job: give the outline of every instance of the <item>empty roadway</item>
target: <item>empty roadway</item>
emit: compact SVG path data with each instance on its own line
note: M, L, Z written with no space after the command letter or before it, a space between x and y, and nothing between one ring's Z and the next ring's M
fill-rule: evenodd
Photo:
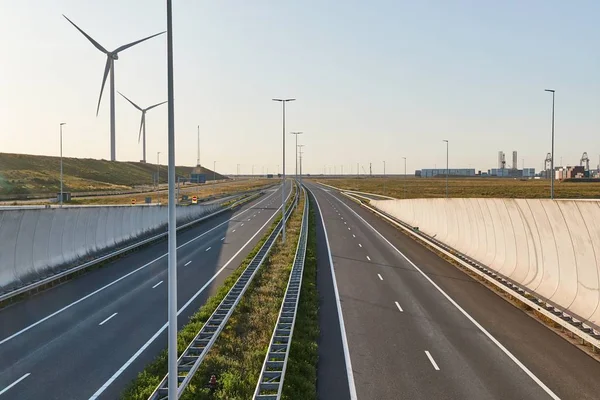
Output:
M86 399L96 395L100 398L115 399L137 373L166 346L167 296L167 260L165 256L167 244L163 241L121 258L103 267L0 311L0 395L0 399ZM180 328L240 263L258 242L277 214L281 199L280 189L269 191L263 196L242 207L234 213L225 213L178 234L178 303Z
M600 364L584 353L473 279L360 206L333 190L309 184L319 204L329 242L342 313L352 376L358 399L396 400L401 399L596 399L600 397ZM343 338L342 331L332 345L332 332L321 330L331 345L320 348L318 391L321 398L351 398L347 380L339 375L347 366L343 356ZM329 313L320 320L337 320L338 315L331 295L321 293L321 310ZM318 236L319 267L323 275L323 252L327 245L323 234ZM330 397L326 394L337 387L339 393L345 389L346 396ZM322 222L317 215L317 226ZM329 287L321 285L320 291Z

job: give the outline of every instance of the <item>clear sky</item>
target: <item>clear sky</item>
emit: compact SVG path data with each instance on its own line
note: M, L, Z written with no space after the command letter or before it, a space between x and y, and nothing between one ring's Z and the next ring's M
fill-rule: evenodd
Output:
M296 97L287 112L287 131L305 131L299 141L305 145L304 172L321 173L324 168L356 172L356 162L381 174L385 159L388 173L403 173L403 156L408 157L408 170L445 165L445 138L450 140L450 168L469 167L480 169L496 167L498 150L505 150L510 165L514 149L527 166L539 169L550 146L551 96L544 88L556 89L556 163L578 164L582 152L587 151L594 166L598 163L600 119L600 1L525 0L488 1L318 0L193 1L174 0L175 94L177 164L194 165L196 160L196 127L200 124L202 164L212 167L214 159L220 172L234 173L239 162L242 172L276 170L281 163L281 105L270 100L274 97ZM0 152L58 155L59 151L59 122L65 122L64 156L109 159L109 99L106 87L99 115L95 116L105 57L60 15L64 13L108 50L166 29L165 0L0 0ZM166 99L166 38L162 35L123 52L116 64L116 88L143 107ZM117 95L117 160L141 160L141 145L137 141L140 113ZM154 162L157 150L166 161L167 108L163 105L147 114L148 158ZM287 172L294 170L293 136L287 135Z

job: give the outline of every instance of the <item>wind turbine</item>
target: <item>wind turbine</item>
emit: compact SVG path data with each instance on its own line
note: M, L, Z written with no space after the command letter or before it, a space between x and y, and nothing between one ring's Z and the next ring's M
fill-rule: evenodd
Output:
M137 105L120 92L117 92L137 109L142 112L140 128L138 139L138 144L143 133L143 158L142 162L146 163L146 132L145 115L147 111L160 105L167 103L167 101L164 101L143 109Z
M64 15L63 16L79 31L99 50L104 53L107 57L98 104L97 109L97 116L106 80L110 71L110 97L111 147L111 161L116 161L115 136L115 91L114 68L114 61L118 59L118 53L144 41L164 33L165 31L150 36L119 47L112 51L108 51Z

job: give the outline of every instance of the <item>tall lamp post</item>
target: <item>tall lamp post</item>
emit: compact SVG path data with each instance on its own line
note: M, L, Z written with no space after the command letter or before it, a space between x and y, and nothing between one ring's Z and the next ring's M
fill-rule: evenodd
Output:
M177 398L178 387L177 354L178 350L177 345L177 269L176 216L176 201L168 201L168 208L168 398L173 400ZM175 199L175 131L174 124L175 120L174 111L173 50L173 33L172 0L167 0L166 8L167 20L167 78L168 100L168 195L171 200Z
M290 132L290 134L295 135L296 141L296 161L295 168L296 179L298 179L298 135L300 135L304 133L302 132Z
M302 147L304 147L304 145L296 145L297 154L298 152L300 159L299 157L300 170L299 179L297 173L297 180L298 178L301 186L302 178L302 156L303 152L302 151Z
M406 189L406 165L407 159L406 157L402 157L404 160L404 180L403 178L404 186L404 198L408 197L407 196Z
M160 157L159 157L161 152L157 152L157 177L156 181L157 185L157 201L160 206L160 197L159 193L160 187L160 178L159 180L160 174Z
M60 207L64 206L63 205L63 169L62 146L62 134L63 128L62 130L63 125L66 125L66 123L60 123Z
M448 198L448 186L449 164L448 160L449 158L449 141L447 140L443 140L446 144L447 150L446 175L446 198Z
M555 90L551 89L545 89L546 92L552 93L552 121L551 136L552 134L551 143L551 171L550 175L551 185L551 194L550 198L554 200L554 178L555 180L554 173L554 136L555 126L554 121L555 117Z
M282 129L283 135L283 159L282 166L283 164L282 179L282 242L285 242L285 209L285 159L285 109L286 103L291 101L295 101L295 99L271 99L274 101L281 102L283 107L282 109L283 115L283 131Z

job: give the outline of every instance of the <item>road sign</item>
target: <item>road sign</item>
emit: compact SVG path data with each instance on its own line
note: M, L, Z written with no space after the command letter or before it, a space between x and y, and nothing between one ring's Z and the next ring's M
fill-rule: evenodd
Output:
M131 204L134 205L136 204L136 199L134 198L135 199L131 199Z
M197 204L198 201L197 196L193 196L192 199L192 204Z

